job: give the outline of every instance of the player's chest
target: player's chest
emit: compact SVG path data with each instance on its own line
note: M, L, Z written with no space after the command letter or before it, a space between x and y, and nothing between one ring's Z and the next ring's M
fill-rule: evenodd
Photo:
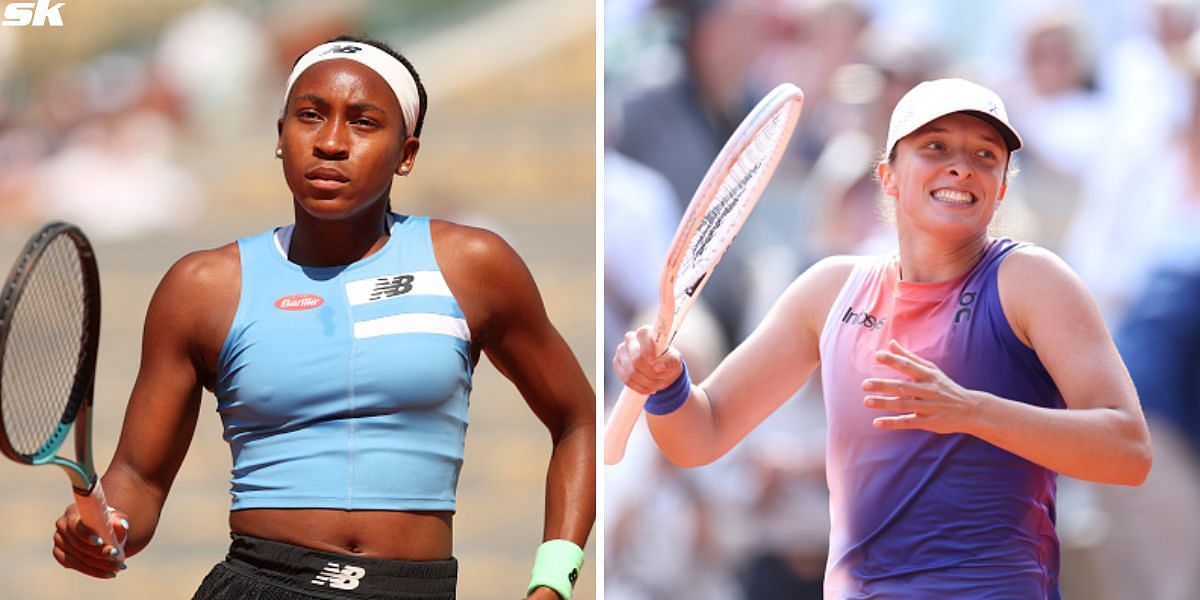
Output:
M312 407L297 406L294 410L325 410L320 405L329 399L351 399L359 409L393 410L399 405L414 408L436 404L470 386L469 331L462 314L437 271L395 271L353 277L275 282L269 289L258 289L243 302L222 353L219 371L220 385L255 405L269 407L281 400L310 399Z

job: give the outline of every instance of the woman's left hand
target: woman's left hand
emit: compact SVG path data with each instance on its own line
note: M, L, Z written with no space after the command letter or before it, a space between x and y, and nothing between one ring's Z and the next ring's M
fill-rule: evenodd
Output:
M539 587L527 596L526 600L560 600L558 593L551 589L546 587Z
M915 354L892 339L887 350L876 352L876 360L908 376L911 380L868 378L863 381L863 390L872 393L864 398L864 404L867 408L891 411L903 414L874 418L873 425L880 429L919 429L939 433L953 433L968 432L978 416L980 403L985 399L980 392L965 389L945 374L933 363Z

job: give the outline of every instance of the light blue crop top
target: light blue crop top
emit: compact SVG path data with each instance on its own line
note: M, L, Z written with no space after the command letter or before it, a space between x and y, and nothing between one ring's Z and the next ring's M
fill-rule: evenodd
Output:
M242 273L241 296L232 327L220 352L215 393L232 455L232 509L271 508L312 508L380 510L454 510L456 485L462 462L471 376L470 335L463 313L443 279L433 253L428 219L394 215L390 237L382 249L364 259L346 266L311 268L289 262L274 230L238 241Z

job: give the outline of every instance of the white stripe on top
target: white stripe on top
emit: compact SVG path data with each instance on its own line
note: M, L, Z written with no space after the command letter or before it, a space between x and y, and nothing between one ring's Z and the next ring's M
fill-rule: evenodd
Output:
M413 333L428 333L446 335L454 337L470 342L470 333L465 319L436 314L422 313L406 313L362 321L354 322L354 338L360 339L380 336Z

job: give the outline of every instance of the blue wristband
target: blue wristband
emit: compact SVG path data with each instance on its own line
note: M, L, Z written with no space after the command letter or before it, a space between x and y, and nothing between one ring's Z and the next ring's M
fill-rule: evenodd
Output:
M648 396L645 406L645 411L651 414L661 416L673 412L682 406L690 396L691 383L686 364L681 358L682 369L678 378L669 386Z

